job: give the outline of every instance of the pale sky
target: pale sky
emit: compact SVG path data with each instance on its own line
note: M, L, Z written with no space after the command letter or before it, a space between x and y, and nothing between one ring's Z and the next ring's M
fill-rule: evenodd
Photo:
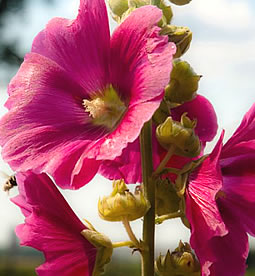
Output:
M193 31L193 40L190 49L183 59L189 62L197 73L203 75L198 93L207 97L213 104L218 117L219 133L223 127L226 131L226 137L229 137L239 124L244 114L255 100L255 84L254 79L255 57L255 33L255 7L251 0L193 0L190 5L179 7L173 6L175 17L173 24L187 26ZM59 0L54 7L48 7L39 0L30 0L26 10L26 21L22 21L14 15L10 18L8 31L5 35L6 38L18 35L24 42L23 48L28 52L34 37L45 25L49 19L55 16L74 18L77 12L78 0ZM78 191L64 191L65 196L71 206L81 218L86 218L100 231L104 232L114 241L128 239L120 223L111 223L100 220L97 214L97 197L111 193L111 183L98 175L92 182ZM23 222L23 217L16 206L10 203L7 195L0 190L0 216L1 224L0 247L6 245L11 230L17 224ZM173 248L177 245L179 240L188 241L190 232L176 219L156 227L157 231L157 242ZM3 103L6 99L6 84L0 87L0 114L4 113ZM141 220L132 223L139 238L141 234ZM0 83L4 84L3 77L5 68L0 68ZM6 166L0 161L0 168L8 173ZM207 152L211 150L214 143L208 146ZM16 193L12 190L11 196Z

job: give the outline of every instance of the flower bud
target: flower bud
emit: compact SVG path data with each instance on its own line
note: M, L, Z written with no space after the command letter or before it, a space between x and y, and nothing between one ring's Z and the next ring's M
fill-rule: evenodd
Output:
M165 88L165 98L169 101L175 103L181 104L187 101L189 101L195 98L197 89L198 89L198 84L201 77L201 75L197 75L192 68L188 63L179 59L173 61L173 68L170 77L170 81L169 85Z
M93 231L92 229L84 229L81 233L87 240L97 248L97 252L96 259L93 271L93 275L98 276L102 275L104 272L104 266L110 262L113 251L112 243L110 239L106 236L104 234L97 232L93 227Z
M162 34L160 35L167 35L170 42L174 42L176 45L176 52L174 56L174 58L178 58L180 57L189 49L192 38L192 33L188 27L180 27L172 25L167 25L163 27L160 33Z
M162 180L160 179L156 184L156 213L159 217L160 216L171 213L177 212L179 209L180 200L172 183L167 179Z
M100 217L105 220L110 221L122 221L124 217L130 221L135 220L139 218L144 216L150 207L150 205L148 201L140 190L138 190L133 194L129 191L126 185L123 180L118 180L113 182L113 190L110 196L106 196L99 200L98 205L98 209Z
M199 137L195 134L194 129L196 125L196 121L193 121L188 118L184 112L181 118L181 122L174 121L170 116L165 121L165 122L159 125L156 130L156 136L158 141L162 147L168 150L171 145L175 146L175 154L188 157L195 157L199 155L201 147Z
M191 2L191 0L169 0L170 2L175 4L178 5L185 5Z
M109 6L113 14L118 16L121 17L124 12L128 10L129 6L128 5L128 0L110 0L108 1L109 5Z
M157 273L161 276L199 276L200 274L200 265L196 257L192 251L189 244L188 243L184 243L184 244L180 241L178 248L176 248L171 254L168 250L166 256L164 256L160 255L158 259L156 261L156 265L155 265Z

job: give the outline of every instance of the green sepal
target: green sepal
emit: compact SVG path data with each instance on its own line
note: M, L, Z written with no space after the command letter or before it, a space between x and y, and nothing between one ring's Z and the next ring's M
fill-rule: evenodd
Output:
M166 255L164 256L160 255L156 261L155 264L156 272L161 276L199 276L200 274L200 265L196 257L192 251L190 246L188 243L184 243L184 244L180 241L179 245L174 251L170 253L169 249Z
M167 35L168 37L169 42L174 42L176 46L176 52L174 56L174 58L178 58L185 54L189 48L192 40L192 34L191 30L187 27L184 27L172 25L166 24L168 25L163 26L160 33L162 35Z

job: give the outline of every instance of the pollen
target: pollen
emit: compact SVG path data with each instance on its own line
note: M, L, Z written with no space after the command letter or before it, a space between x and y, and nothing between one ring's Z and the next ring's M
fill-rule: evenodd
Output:
M97 98L95 99L90 101L86 99L83 100L83 105L85 109L85 111L89 113L89 117L90 116L95 119L99 118L101 114L103 114L104 113L106 109L105 103L101 98Z
M96 92L91 100L83 99L82 104L86 112L88 112L91 119L92 124L96 125L105 126L106 128L111 130L115 128L121 120L126 110L126 105L122 101L119 96L116 90L110 85L104 91L100 91L96 96Z

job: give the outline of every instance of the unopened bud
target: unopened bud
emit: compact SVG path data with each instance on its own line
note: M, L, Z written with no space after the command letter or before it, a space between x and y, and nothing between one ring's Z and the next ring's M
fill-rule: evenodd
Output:
M167 35L168 37L169 42L174 42L176 45L176 52L174 56L174 58L178 58L180 57L189 49L192 38L192 33L188 27L180 27L172 25L167 25L163 27L160 33L163 35Z
M163 179L165 180L159 180L156 185L156 213L159 217L160 216L167 214L176 212L179 210L180 200L173 185L168 179Z
M98 205L98 209L100 217L105 220L110 221L121 221L125 218L130 221L135 220L139 218L144 216L150 207L148 200L143 195L142 191L137 190L133 195L129 190L123 180L118 180L113 182L113 190L110 196L106 196L99 200Z
M106 236L104 234L100 233L95 230L88 229L84 229L81 233L89 242L97 248L97 252L96 259L93 271L93 276L99 276L103 274L104 272L104 266L110 262L113 251L112 243L110 239Z
M110 0L108 1L109 5L109 6L113 14L118 16L121 17L124 12L128 10L129 6L128 5L128 0Z
M175 4L178 5L185 5L191 2L191 0L169 0L170 2Z
M201 75L197 75L192 68L186 61L182 61L179 59L173 61L173 68L171 72L169 85L166 87L165 92L165 97L168 101L181 104L188 101L192 100L196 95L196 92L198 88L198 84L201 77Z
M189 244L188 243L184 243L184 245L180 240L179 247L177 248L171 253L168 251L166 255L167 256L164 256L160 255L158 259L156 261L156 269L157 273L161 276L199 276L200 274L200 265L196 257L192 251Z
M184 112L181 119L181 122L174 121L170 116L165 121L165 122L159 125L156 130L156 136L158 141L162 147L168 150L170 146L175 146L175 154L178 155L190 157L195 157L199 155L201 147L199 137L195 134L194 129L196 125L196 121L193 121L188 118Z

